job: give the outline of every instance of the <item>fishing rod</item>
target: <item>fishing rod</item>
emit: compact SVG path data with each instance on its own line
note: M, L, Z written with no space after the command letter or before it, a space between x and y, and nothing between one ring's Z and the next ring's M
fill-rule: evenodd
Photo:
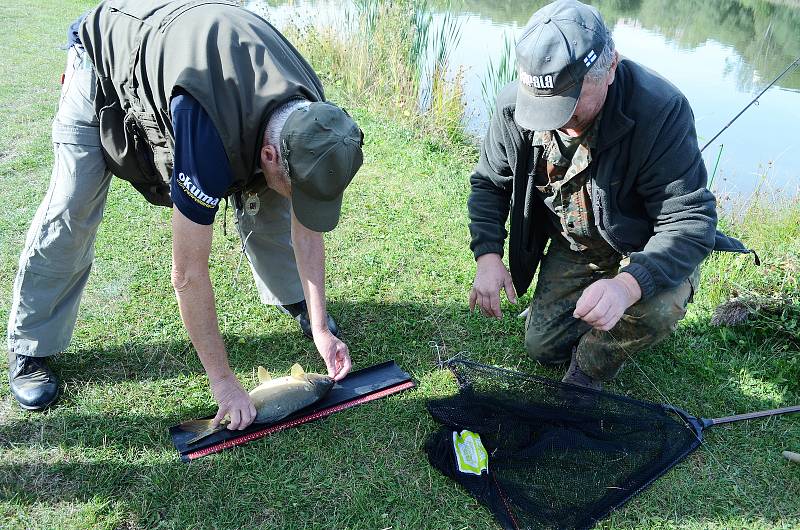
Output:
M800 55L798 58L788 65L785 70L781 73L770 83L752 100L726 125L710 140L700 149L700 153L707 148L712 143L746 111L751 106L758 101L758 100L764 93L787 73L792 69L800 65Z

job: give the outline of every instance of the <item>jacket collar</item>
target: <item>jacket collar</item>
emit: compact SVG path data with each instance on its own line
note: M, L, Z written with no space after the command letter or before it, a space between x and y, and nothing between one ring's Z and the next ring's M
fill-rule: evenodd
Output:
M623 108L624 101L632 95L627 94L630 82L628 68L625 60L621 59L617 68L614 82L610 85L606 101L603 107L603 118L600 123L600 128L597 148L598 152L603 151L621 140L634 127L634 121L625 114Z

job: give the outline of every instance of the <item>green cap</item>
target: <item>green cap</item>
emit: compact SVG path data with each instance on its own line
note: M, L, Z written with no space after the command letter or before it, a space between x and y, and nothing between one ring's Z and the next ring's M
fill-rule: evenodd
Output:
M292 192L292 205L295 216L305 227L318 232L326 232L334 229L338 223L344 191L351 181L363 162L363 132L344 110L328 102L315 102L291 113L285 123L280 136L282 155L288 163Z
M516 54L520 80L514 117L517 123L528 130L541 131L555 130L563 126L571 119L581 92L584 77L602 52L608 41L607 29L598 11L593 7L574 0L559 0L542 8L531 17L516 45Z

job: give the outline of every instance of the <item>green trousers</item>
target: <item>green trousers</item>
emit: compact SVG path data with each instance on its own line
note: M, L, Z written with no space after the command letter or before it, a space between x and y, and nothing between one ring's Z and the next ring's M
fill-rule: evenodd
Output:
M676 287L659 292L647 300L641 301L628 308L618 323L608 332L596 330L582 320L572 317L575 306L585 288L597 280L613 278L619 271L622 256L612 250L579 252L571 250L567 244L558 238L554 238L543 258L526 322L525 345L530 356L542 363L557 364L569 361L574 350L578 365L584 372L596 379L606 381L615 377L628 357L665 339L676 328L677 322L683 318L697 286L699 277L699 268L686 280Z

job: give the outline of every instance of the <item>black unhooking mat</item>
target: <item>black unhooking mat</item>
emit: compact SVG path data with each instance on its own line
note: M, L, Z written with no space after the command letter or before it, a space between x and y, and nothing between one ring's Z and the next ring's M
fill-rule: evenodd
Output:
M192 439L197 433L182 430L179 424L170 428L170 435L182 461L187 462L232 448L286 429L326 417L336 412L391 395L415 386L414 382L409 374L404 371L392 360L383 363L351 372L346 378L339 382L319 401L273 424L254 424L241 431L223 430L189 446L187 441Z
M428 438L425 448L431 465L460 484L481 503L489 508L503 528L589 528L646 487L701 444L702 426L684 413L662 405L638 401L604 392L593 391L530 375L458 360L447 363L459 382L460 390L457 395L429 402L428 410L443 427Z

